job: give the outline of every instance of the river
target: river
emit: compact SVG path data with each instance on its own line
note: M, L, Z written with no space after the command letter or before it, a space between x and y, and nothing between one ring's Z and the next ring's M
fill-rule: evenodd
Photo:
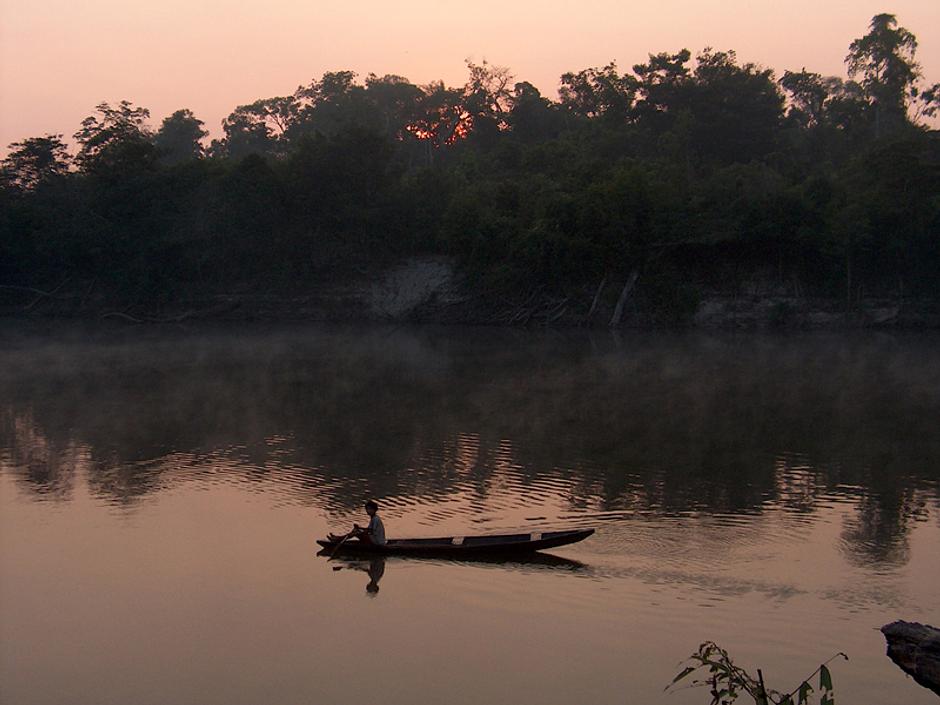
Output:
M706 690L663 691L685 659L704 640L714 640L777 690L789 690L840 650L850 659L831 663L837 703L932 704L937 700L888 661L879 626L896 618L940 624L940 336L933 334L731 334L246 325L185 328L8 323L0 327L0 702L20 705L327 703L545 705L709 702ZM363 561L317 557L315 538L367 520L360 503L376 497L389 536L438 536L591 526L597 534L539 561L488 562L398 559Z

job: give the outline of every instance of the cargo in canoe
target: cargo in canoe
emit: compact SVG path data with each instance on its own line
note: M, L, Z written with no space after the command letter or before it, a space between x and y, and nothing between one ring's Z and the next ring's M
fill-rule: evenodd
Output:
M338 553L349 553L393 555L419 555L455 557L477 555L493 555L522 554L567 545L581 541L594 534L594 529L582 529L578 530L483 536L458 536L437 538L390 539L383 545L377 545L350 539L338 547ZM336 549L339 542L321 538L317 543L329 552Z

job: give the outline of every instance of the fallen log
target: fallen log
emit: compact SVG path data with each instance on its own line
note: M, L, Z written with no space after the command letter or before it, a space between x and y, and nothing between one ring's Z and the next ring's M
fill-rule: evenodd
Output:
M940 695L940 629L915 622L895 621L880 628L887 642L887 654L900 668L913 677L917 683Z

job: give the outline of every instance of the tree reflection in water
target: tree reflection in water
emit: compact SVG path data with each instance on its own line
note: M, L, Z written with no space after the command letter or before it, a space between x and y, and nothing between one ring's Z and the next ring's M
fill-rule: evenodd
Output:
M550 520L600 521L638 515L758 514L772 507L809 516L838 499L853 502L854 512L844 528L840 545L853 561L904 564L911 527L937 505L940 476L940 369L935 336L859 338L825 335L791 338L640 334L622 339L581 332L537 334L517 331L232 328L194 334L160 329L120 329L32 334L20 331L0 353L0 467L38 498L67 502L80 476L95 495L123 506L184 482L266 484L340 519L357 510L363 496L376 496L392 518L413 511L439 524L463 515L503 523L551 511Z

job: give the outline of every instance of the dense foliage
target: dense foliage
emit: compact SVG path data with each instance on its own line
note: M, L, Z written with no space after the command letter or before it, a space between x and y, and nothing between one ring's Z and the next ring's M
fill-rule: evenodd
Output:
M915 57L916 38L890 15L878 15L866 35L851 44L846 62L851 80L792 70L778 78L771 70L740 61L733 51L661 53L623 72L614 64L563 74L557 102L494 65L468 63L469 77L464 87L418 86L400 77L370 75L361 83L351 71L328 73L292 93L239 106L223 121L224 136L206 147L204 125L188 110L178 110L154 130L148 126L149 111L127 102L100 105L75 134L77 153L72 157L60 134L10 144L0 191L0 284L50 287L70 278L147 302L204 292L291 289L408 253L453 254L490 292L519 293L535 288L594 290L604 278L623 281L638 271L647 296L682 301L701 289L736 287L749 277L768 277L814 293L854 300L870 294L937 296L940 283L940 135L923 124L940 109L940 84L925 88Z

